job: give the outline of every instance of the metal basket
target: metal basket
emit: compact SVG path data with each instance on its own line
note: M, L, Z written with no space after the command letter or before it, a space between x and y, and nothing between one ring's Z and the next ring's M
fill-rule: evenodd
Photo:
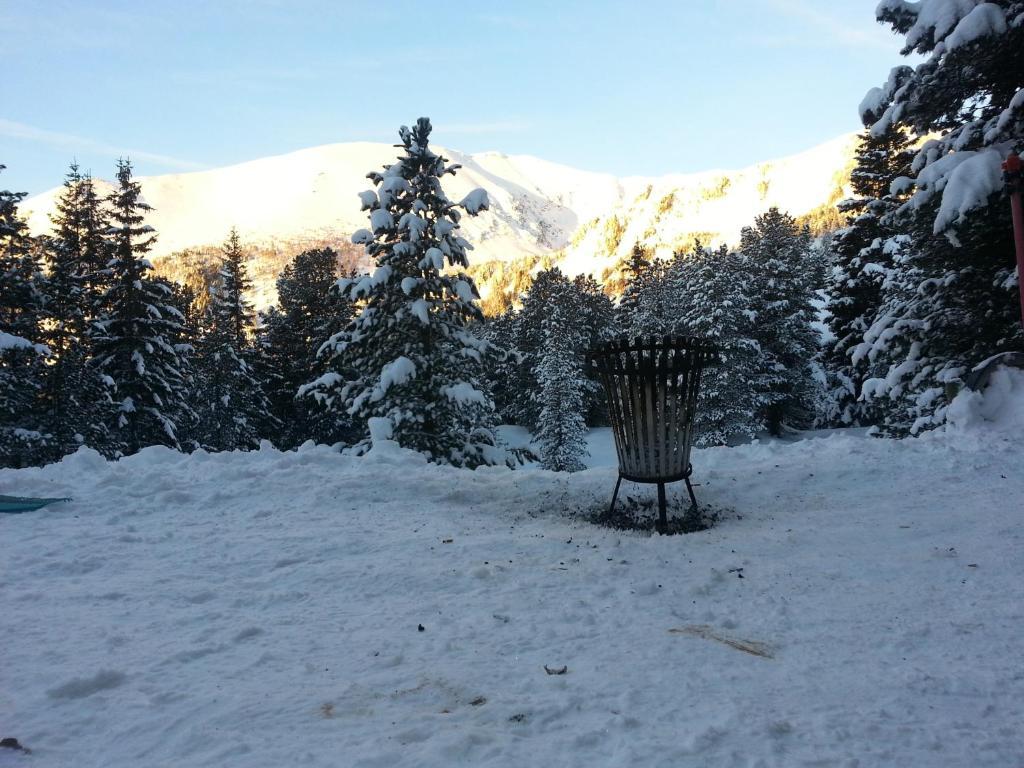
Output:
M717 349L708 341L687 337L668 336L614 340L590 352L590 365L597 373L607 396L609 414L617 451L619 471L609 513L613 512L622 479L658 485L659 514L658 531L668 528L664 484L685 480L695 514L698 505L689 478L692 471L690 460L694 420L701 375L705 367L718 363Z

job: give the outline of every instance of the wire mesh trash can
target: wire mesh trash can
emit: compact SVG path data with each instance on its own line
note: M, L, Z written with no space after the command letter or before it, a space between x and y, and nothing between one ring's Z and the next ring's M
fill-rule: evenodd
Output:
M667 336L614 340L590 351L590 364L597 373L607 397L609 417L613 431L618 459L618 476L608 515L613 513L622 480L658 485L659 518L656 529L662 533L667 531L665 484L684 480L692 503L691 514L697 514L697 503L690 480L692 469L690 462L694 420L701 375L705 367L718 363L717 349L709 341L688 337Z

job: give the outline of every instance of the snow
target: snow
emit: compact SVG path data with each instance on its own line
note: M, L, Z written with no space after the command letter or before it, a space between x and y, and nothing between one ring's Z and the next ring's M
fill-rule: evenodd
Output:
M376 192L373 190L365 190L358 193L361 203L361 210L368 210L373 208L379 204L378 198Z
M472 285L465 280L456 280L454 285L455 291L459 299L466 303L471 303L476 300L477 297Z
M352 299L357 299L363 296L368 296L376 286L389 280L392 274L392 268L386 265L376 267L372 275L366 275L350 283L348 290ZM346 278L338 281L339 286L345 284Z
M50 355L50 350L46 345L36 344L22 337L11 334L7 332L0 331L0 352L13 349L26 350L30 350L42 355Z
M378 384L375 388L371 397L371 402L376 402L383 398L389 389L393 386L400 386L416 376L416 367L414 362L405 356L401 356L382 367Z
M374 238L373 233L367 229L363 228L355 231L351 238L352 244L365 245L373 242Z
M465 404L470 403L478 403L485 406L490 401L486 394L477 389L467 382L459 382L457 385L445 386L441 388L441 394L453 402L457 402Z
M415 317L424 325L430 325L429 303L424 299L420 298L413 301L410 306L410 310Z
M861 118L862 122L869 123L880 117L885 108L892 100L896 92L905 82L911 74L910 68L904 65L891 68L887 81L883 87L872 87L866 94L860 103L858 113Z
M1009 129L1014 119L1020 112L1024 111L1024 88L1020 88L1011 99L1006 109L1001 112L994 124L985 134L985 142L991 143L1002 137L1005 131Z
M330 389L344 382L343 377L338 373L334 371L330 371L321 375L312 381L299 387L297 394L298 397L303 397L310 393L316 393L321 390ZM320 351L330 347L330 341L320 348Z
M385 463L399 464L408 462L411 457L407 451L403 451L400 445L392 439L393 435L393 424L389 419L380 417L373 417L367 420L371 441L371 449L366 456L376 464ZM417 457L415 462L421 464L426 461L421 457Z
M1024 372L1014 368L999 367L993 372L988 385L983 393L968 389L962 390L951 403L947 412L947 431L957 433L961 438L976 437L983 443L988 440L991 432L997 429L1011 440L1017 435L1024 434Z
M616 476L608 430L591 433L591 469L570 475L531 469L453 470L388 443L386 425L370 453L360 459L306 443L300 450L181 454L156 446L114 463L85 448L49 467L0 471L0 494L75 497L73 502L28 514L0 516L0 643L4 657L0 712L4 733L34 751L31 756L0 749L0 765L88 768L92 766L456 766L1007 766L1019 763L1024 700L1019 631L1023 618L1020 439L1024 374L997 370L985 398L961 395L949 429L906 441L870 439L852 431L693 452L697 497L723 513L717 525L704 533L664 538L595 527L573 513L605 507ZM652 488L624 483L623 495L652 498Z
M920 0L916 2L908 2L904 0L882 0L876 8L876 16L880 16L885 11L909 13L915 18L906 35L906 45L910 50L931 39L940 40L956 28L963 18L968 17L978 4L978 0Z
M478 188L473 190L463 198L460 204L470 215L476 215L481 212L489 209L489 202L487 192L482 188Z
M976 151L963 150L945 155L930 162L921 169L915 183L904 177L897 178L892 185L893 192L914 186L918 189L905 205L916 208L926 204L935 193L942 193L940 208L933 225L933 231L937 234L960 222L968 212L985 204L990 196L1003 188L1002 168L1003 154L1001 148L987 148Z
M401 218L398 228L404 231L408 231L409 241L414 243L419 241L426 231L428 227L428 222L424 219L414 213L406 213Z
M933 232L939 233L945 230L947 226L960 222L966 213L985 204L990 196L1003 188L1002 168L1002 153L994 148L975 152L961 151L951 156L960 160L946 181L939 212L933 226ZM919 179L925 179L939 163L934 163L919 173Z
M944 41L947 52L974 42L979 39L988 36L1002 34L1007 31L1007 24L1004 12L998 5L989 2L979 4L958 22L953 31Z
M389 230L394 228L394 221L390 212L382 208L374 209L370 214L371 229L374 233Z
M433 268L440 271L444 266L444 255L442 251L434 246L426 250L424 257L419 264L421 269ZM435 232L438 228L437 223L435 225Z

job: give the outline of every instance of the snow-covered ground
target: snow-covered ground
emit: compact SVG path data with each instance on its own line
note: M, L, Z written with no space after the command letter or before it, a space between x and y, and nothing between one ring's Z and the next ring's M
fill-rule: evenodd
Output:
M998 373L987 401L965 395L954 410L956 429L902 442L845 434L695 452L699 499L728 510L713 530L688 536L660 537L598 529L572 513L606 505L615 478L607 431L594 437L595 468L573 475L494 469L469 472L428 465L388 444L357 460L322 449L185 456L155 447L115 464L85 450L49 468L0 472L0 493L75 497L74 502L20 515L0 515L0 737L17 737L32 755L0 749L2 766L530 766L1016 766L1024 760L1024 670L1021 655L1024 620L1024 472L1024 375Z

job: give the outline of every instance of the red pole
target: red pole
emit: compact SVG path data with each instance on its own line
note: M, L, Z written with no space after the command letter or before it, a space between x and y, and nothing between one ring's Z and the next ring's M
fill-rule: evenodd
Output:
M1021 189L1024 184L1024 172L1022 172L1022 162L1020 156L1012 152L1003 163L1004 177L1010 197L1017 265L1017 272L1021 309L1021 322L1024 327L1024 204L1022 204Z

